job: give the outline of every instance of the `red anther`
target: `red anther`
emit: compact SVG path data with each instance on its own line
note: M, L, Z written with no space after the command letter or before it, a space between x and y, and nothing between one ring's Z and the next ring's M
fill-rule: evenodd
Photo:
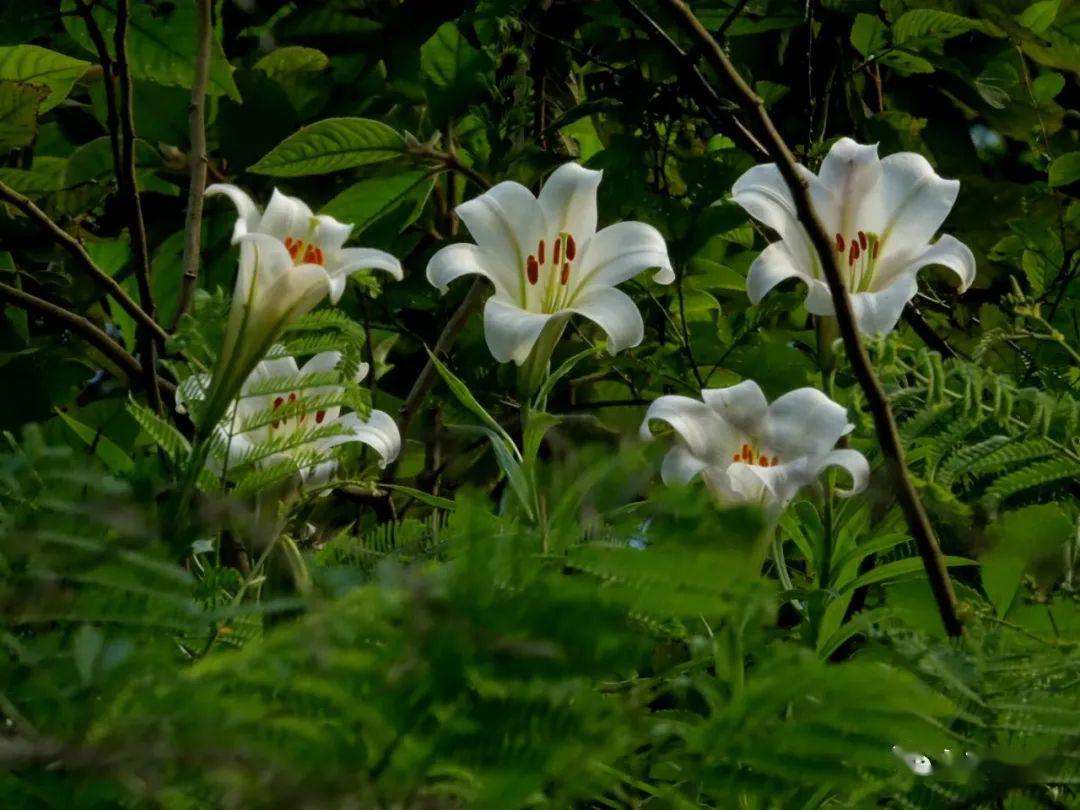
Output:
M766 456L762 455L758 460L759 466L765 467L769 467L769 461Z
M325 410L320 410L316 412L315 419L316 423L320 424L324 421L326 414Z
M273 410L278 408L284 403L284 397L279 396L274 399L273 404Z
M876 260L877 259L880 247L880 242L874 242L872 250L872 259Z
M539 242L538 247L537 256L539 264L543 264L545 261L545 242L542 238Z
M528 280L531 285L536 285L538 281L538 277L539 265L536 257L530 255L527 260L526 270Z
M560 284L564 286L568 284L569 279L570 275L570 262L564 262L562 266L560 277Z
M850 247L848 262L849 267L854 265L860 254L859 244L853 240Z
M744 461L752 461L753 455L749 445L744 444L742 448L742 457Z
M562 243L561 239L557 239L554 244L553 251L553 263L556 267L560 264L561 260L561 251Z
M865 232L859 230L858 235L859 243L862 250L865 251L867 247L867 238Z
M573 261L576 254L576 243L572 234L567 234L566 241L566 261Z
M842 254L845 250L845 242L844 237L839 233L835 233L836 246L837 252Z
M771 461L771 466L777 466L779 463L779 457L774 455Z
M734 462L738 462L741 458L741 457L740 453L734 453L732 458Z

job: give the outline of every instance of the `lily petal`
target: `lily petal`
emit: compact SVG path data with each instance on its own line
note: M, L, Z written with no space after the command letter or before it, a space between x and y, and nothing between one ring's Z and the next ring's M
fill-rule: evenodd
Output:
M707 463L717 455L717 449L735 433L709 405L702 401L679 395L664 395L653 401L647 410L640 429L641 439L648 441L654 437L649 423L653 420L664 421L677 433L690 453Z
M399 430L395 422L387 413L377 410L372 410L367 420L361 419L359 415L353 412L347 414L336 423L345 430L341 435L329 437L322 445L325 449L349 442L361 442L373 448L380 456L380 467L384 467L398 456L401 449L401 438Z
M757 383L750 379L733 386L720 389L706 389L702 391L702 399L727 422L747 433L756 433L760 420L766 416L769 407L767 399Z
M762 467L758 465L742 463L734 463L727 469L732 488L747 501L760 503L768 512L773 513L786 507L802 488L814 482L821 468L806 456L776 466Z
M644 335L644 324L637 306L629 296L615 287L595 287L588 290L573 303L568 309L586 317L598 324L607 334L607 349L613 355L624 349L640 345Z
M786 241L781 240L767 246L752 263L747 274L747 293L752 304L758 304L770 290L782 282L793 277L801 279L810 285L814 280L795 259Z
M939 229L955 203L959 190L959 181L940 178L924 157L916 153L906 152L890 155L881 161L883 175L875 193L866 208L867 228L881 234L884 240L883 250L901 249L905 246L926 244Z
M458 243L445 246L434 254L427 265L426 274L428 281L442 293L446 292L450 283L463 275L476 274L488 278L495 286L497 293L508 298L515 298L521 282L520 272L510 272L510 268L500 264L487 252L476 244Z
M563 314L550 315L528 312L514 305L498 300L497 296L492 296L485 305L484 316L484 329L486 342L494 358L500 363L512 360L519 365L524 363L543 329L554 318L567 316Z
M818 389L805 387L788 392L777 399L769 406L762 425L762 443L767 449L777 452L784 459L792 459L803 456L824 455L832 449L840 437L850 432L854 426L848 422L846 409L830 399Z
M234 227L233 240L234 244L240 235L257 230L261 219L261 215L256 205L249 195L238 187L232 184L212 184L205 189L205 196L225 195L237 209L238 217Z
M655 227L641 222L621 222L604 228L595 234L583 247L580 276L574 287L574 296L583 293L587 288L597 286L614 286L632 278L644 270L651 268L660 268L653 278L656 283L668 284L674 281L674 274L664 238Z
M839 466L846 470L852 477L852 486L845 490L837 489L836 494L842 497L848 497L864 490L869 482L869 463L863 454L855 450L849 449L834 449L822 459L821 469L831 466Z
M877 145L862 145L849 138L845 137L838 140L832 147L822 163L819 173L820 182L830 190L833 202L837 208L837 215L832 231L847 234L855 233L858 229L856 217L864 202L877 186L883 174L882 162L878 157ZM815 199L815 206L820 211L822 207Z
M315 217L310 208L300 199L286 195L275 188L261 219L258 231L283 240L287 236L307 233Z
M976 265L973 253L964 243L949 235L942 235L934 244L927 246L913 256L883 264L874 276L875 285L887 285L898 275L917 273L921 268L932 265L941 265L954 271L960 279L960 293L965 292L975 280L976 272Z
M544 184L538 198L539 203L545 214L547 223L552 232L551 236L564 232L572 233L580 244L595 234L598 216L597 209L597 190L602 178L602 172L586 169L576 163L565 163L553 172Z
M665 484L687 484L696 476L708 467L707 462L695 455L685 446L677 443L664 457L661 467L661 478Z
M543 209L530 191L520 184L505 180L483 194L458 206L455 211L479 246L487 251L495 262L504 266L505 273L519 276L518 284L510 288L511 293L524 285L524 268L527 257L536 249L540 239L545 238L547 230Z
M331 216L325 215L319 215L314 218L317 223L313 240L328 256L341 251L353 229L353 225L340 222Z
M901 317L904 307L917 293L917 281L914 271L904 275L898 276L892 283L880 290L863 292L851 296L851 303L857 326L861 333L869 335L881 335L892 331Z
M332 279L331 294L331 302L336 304L343 293L348 275L362 269L379 269L387 272L396 280L400 281L403 277L402 267L398 259L389 253L380 250L368 248L346 248L334 254L331 266L327 269Z

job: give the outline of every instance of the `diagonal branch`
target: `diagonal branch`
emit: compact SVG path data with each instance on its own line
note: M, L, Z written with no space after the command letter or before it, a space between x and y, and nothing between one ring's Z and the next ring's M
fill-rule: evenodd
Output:
M733 113L683 49L643 10L632 0L615 0L626 15L636 21L650 39L668 52L683 80L688 82L690 90L696 97L703 113L717 130L727 133L743 150L768 157L768 151L754 135Z
M150 318L155 319L155 309L150 283L150 261L145 224L135 171L134 143L135 139L133 111L133 87L127 56L127 41L129 13L129 0L117 0L116 23L114 38L115 64L119 94L118 116L121 135L121 164L117 172L122 197L126 202L140 304ZM161 411L161 399L156 383L157 352L160 342L154 331L144 327L139 329L139 342L150 401L156 411Z
M93 16L93 0L76 0L77 9L84 22L89 36L96 50L103 72L104 87L108 126L114 170L118 178L121 170L121 160L118 113L114 81L115 71L102 30Z
M17 307L38 315L78 334L107 358L132 382L144 380L144 368L135 357L130 354L104 331L86 318L10 285L0 283L0 300ZM156 385L172 395L176 392L173 385L159 378Z
M198 280L200 257L202 218L208 161L205 126L205 102L209 76L212 27L212 0L195 0L198 13L197 51L189 111L190 148L188 157L190 176L182 268L181 290L173 323L174 330L189 306Z
M798 218L808 234L821 262L836 314L837 322L854 374L867 399L886 464L910 531L916 543L946 631L952 636L960 636L964 630L957 612L957 602L938 542L907 468L895 420L886 394L875 374L857 330L851 304L832 245L813 206L805 181L800 177L794 157L771 120L762 101L736 70L724 51L683 0L663 0L681 28L698 42L706 59L736 94L739 105L756 123L770 154L793 196Z
M105 292L114 298L117 302L138 324L154 334L161 341L167 340L168 335L147 312L142 309L127 293L118 282L102 270L95 262L80 242L64 230L43 211L28 198L15 191L0 180L0 200L10 204L35 221L49 234L51 238L70 254Z

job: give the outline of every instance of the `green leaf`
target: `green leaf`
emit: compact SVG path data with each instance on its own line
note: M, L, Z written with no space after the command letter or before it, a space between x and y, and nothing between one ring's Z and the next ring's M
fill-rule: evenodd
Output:
M935 69L934 65L926 59L922 57L903 50L892 50L882 55L879 59L880 63L903 75L934 73Z
M1059 11L1060 5L1060 0L1042 0L1034 3L1017 16L1017 20L1025 27L1037 34L1044 34L1054 21Z
M83 624L76 632L73 639L72 652L75 665L81 681L85 685L92 682L97 662L104 646L104 637L100 630L89 624Z
M197 20L195 4L189 0L167 6L140 2L131 2L127 44L127 53L132 76L164 84L190 88L194 81L197 41ZM242 100L232 75L233 71L217 38L212 36L208 91L211 96L225 95L237 102ZM74 4L80 0L63 0L64 24L68 32L79 45L96 57L97 51ZM94 5L93 16L101 29L112 57L116 17L115 0L98 0Z
M77 420L72 416L57 408L56 414L88 448L92 449L94 453L112 473L120 473L129 472L134 469L134 462L119 446L100 431Z
M886 47L887 41L886 35L887 31L885 24L877 17L869 14L858 14L852 27L850 38L851 43L864 57L868 57Z
M1065 88L1065 78L1059 73L1051 71L1041 74L1032 81L1032 94L1036 101L1040 103L1047 103L1056 97Z
M1059 187L1069 185L1080 179L1080 151L1075 151L1060 156L1052 161L1048 170L1048 182L1051 187Z
M448 22L440 26L434 35L422 45L420 54L421 70L430 87L428 95L433 115L438 119L444 119L452 113L465 109L484 86L484 76L493 66L487 55L471 46L461 34L455 23Z
M429 358L451 391L463 406L480 419L488 429L502 438L516 451L516 447L508 434L477 400L464 382L450 371L429 349L428 351Z
M401 225L404 229L418 217L433 187L436 176L427 170L411 170L393 174L365 179L345 189L326 204L321 212L354 226L354 234L360 233L373 223L403 206L412 206L412 211Z
M254 69L261 70L272 78L276 79L289 74L307 72L319 72L329 66L329 58L319 49L300 46L286 46L274 50L264 56L255 63Z
M895 43L900 44L918 39L931 39L942 40L957 36L979 27L979 23L969 18L947 12L933 9L915 9L907 12L900 17L892 28Z
M1069 541L1073 531L1072 523L1059 506L1053 503L1030 506L1005 514L989 528L990 549L980 555L981 573L984 589L994 605L999 616L1005 616L1014 600L1023 576L1036 563L1049 564L1048 570L1054 570L1057 557Z
M323 174L381 162L400 156L405 150L405 139L394 129L378 121L362 118L329 118L302 128L279 144L248 170L252 172L281 177L288 177Z
M49 94L45 87L28 85L7 81L0 81L0 153L29 144L34 139L37 129L37 117L41 102Z
M866 573L851 580L839 589L842 593L867 585L879 583L920 572L924 569L921 557L911 557L879 565ZM945 565L949 567L964 566L975 566L980 565L976 560L955 556L944 556L943 560Z
M46 88L48 92L41 101L39 112L46 113L67 97L74 83L90 67L90 63L38 46L27 44L0 48L0 80L17 82Z

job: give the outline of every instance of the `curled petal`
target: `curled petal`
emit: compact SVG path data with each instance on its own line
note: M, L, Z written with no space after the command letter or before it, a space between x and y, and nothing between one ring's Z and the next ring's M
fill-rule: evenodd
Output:
M879 183L882 176L882 163L878 156L877 145L861 145L847 137L838 140L832 147L822 163L819 174L820 182L830 190L837 209L837 214L831 231L847 234L854 233L859 227L856 216L864 202ZM819 211L823 208L815 199L815 205Z
M758 304L769 291L788 278L799 278L810 285L814 280L806 268L799 265L792 254L787 241L778 241L767 246L752 263L747 274L747 292L752 304Z
M960 293L965 292L974 281L976 273L976 265L973 253L964 243L949 235L942 235L935 243L927 247L895 268L881 267L880 272L885 282L891 281L891 275L914 274L923 267L934 265L944 266L956 273L960 281Z
M766 448L776 452L786 460L805 456L824 455L833 448L840 437L850 432L854 426L848 422L846 409L815 388L805 387L786 393L774 401L768 408L762 424L761 439Z
M542 238L548 237L543 209L529 190L515 182L503 181L483 194L458 206L454 211L465 224L478 245L486 251L496 263L504 265L509 273L512 268L521 277L519 284L524 285L524 277L519 273L527 258Z
M812 249L798 218L794 202L786 183L775 164L761 164L751 168L738 179L732 189L732 199L753 217L776 232L791 243L794 254L801 257ZM805 167L798 165L796 170L806 184L815 209L828 230L835 230L838 217L837 202L831 189Z
M809 279L807 283L807 296L803 304L811 315L834 315L835 311L829 287L825 282L819 279Z
M331 459L300 470L300 477L305 487L312 488L317 488L322 486L328 482L337 469L338 465L337 461Z
M401 437L397 425L387 413L377 410L372 410L367 420L363 420L357 413L349 413L337 421L344 430L343 434L328 438L322 445L325 449L349 442L361 442L373 448L380 455L380 467L384 467L398 456L401 449Z
M553 172L544 184L537 200L544 211L547 223L553 234L564 232L572 233L580 244L596 233L597 217L597 190L602 178L602 172L586 169L572 162L563 165Z
M486 303L484 313L484 328L486 342L494 358L500 363L512 360L519 365L525 362L545 326L554 318L566 318L565 314L548 315L529 312L500 300L496 297L491 297Z
M917 153L906 152L890 155L881 161L883 176L872 201L868 204L864 215L870 229L881 234L884 240L883 250L889 250L899 246L926 244L941 226L956 200L959 192L959 181L940 178L926 159Z
M656 283L667 284L675 280L674 274L664 238L657 229L650 225L638 222L621 222L602 229L583 247L580 277L574 289L583 292L588 288L596 286L614 286L632 278L644 270L651 268L660 268L653 278Z
M651 402L640 428L640 435L643 440L654 438L650 426L652 420L664 421L676 432L690 453L707 463L717 456L718 450L734 436L734 432L709 405L701 401L680 395L664 395Z
M665 484L687 484L696 476L708 467L707 463L699 457L694 455L687 447L681 444L676 444L664 457L661 468L661 478Z
M631 298L620 290L613 287L595 287L584 292L568 309L586 317L598 324L606 333L609 352L613 355L624 349L636 346L642 341L644 334L644 325L640 312Z
M857 326L861 333L871 335L880 335L892 331L901 317L904 307L917 293L917 280L913 272L908 274L898 276L890 285L879 290L860 293L851 296L851 303Z
M328 215L319 215L315 217L316 225L313 240L328 256L340 252L354 227L350 224L343 223Z
M231 184L212 184L205 189L205 196L225 195L234 204L238 213L238 218L234 226L233 240L234 244L240 235L257 230L261 217L258 209L251 197L238 187Z
M300 199L283 194L275 188L260 221L258 231L283 240L287 236L307 233L311 227L315 218L310 208Z
M378 269L388 272L396 281L403 278L402 266L396 257L381 250L366 248L346 248L336 254L328 271L333 281L331 292L331 301L336 304L344 290L346 279L350 274L363 269Z
M445 246L433 255L426 268L426 276L429 282L442 293L446 292L450 283L463 275L476 274L488 278L495 286L498 293L507 298L516 298L521 282L521 272L509 272L510 268L500 264L487 252L482 248L474 244L460 243Z
M836 494L842 497L848 497L864 490L869 482L869 465L864 455L856 450L848 449L836 449L831 451L825 456L821 465L822 469L831 466L838 466L843 468L851 475L852 485L848 490L836 490Z
M768 411L768 402L757 383L751 380L747 380L734 386L721 389L706 389L702 391L702 399L726 421L746 433L756 433L758 424Z

